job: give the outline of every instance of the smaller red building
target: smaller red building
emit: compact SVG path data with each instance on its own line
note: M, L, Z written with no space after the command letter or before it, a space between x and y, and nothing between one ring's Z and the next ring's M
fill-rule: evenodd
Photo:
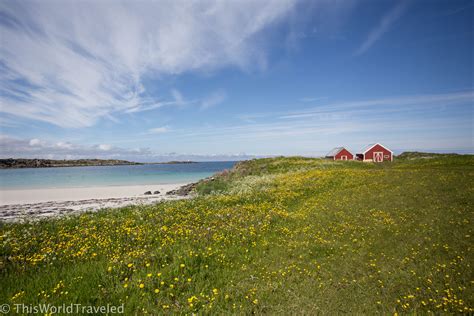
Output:
M357 156L357 160L361 160L367 162L374 162L393 161L393 152L389 149L382 145L378 143L374 144L372 144L366 147L362 152L362 153L355 155Z
M343 147L336 147L327 154L326 157L327 158L335 160L352 160L354 159L354 155L346 149Z

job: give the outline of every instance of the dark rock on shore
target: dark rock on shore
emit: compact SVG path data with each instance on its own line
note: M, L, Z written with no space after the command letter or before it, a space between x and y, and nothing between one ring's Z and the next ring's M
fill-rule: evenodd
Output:
M193 190L196 187L197 183L192 183L185 185L180 187L180 188L173 190L167 192L166 195L170 195L185 196L189 195Z
M207 178L206 178L199 181L200 182L192 183L188 184L180 187L180 188L166 192L166 195L186 196L187 196L192 193L199 183L206 182L214 181L216 177L212 176Z
M146 195L152 195L152 192L151 191L147 191L143 194Z
M153 194L160 194L160 191L154 191Z

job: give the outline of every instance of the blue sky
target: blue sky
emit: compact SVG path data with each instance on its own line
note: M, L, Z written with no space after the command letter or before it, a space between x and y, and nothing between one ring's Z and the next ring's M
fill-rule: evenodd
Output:
M148 161L183 159L207 160L244 158L253 155L323 155L335 146L345 146L356 152L369 143L380 142L397 152L409 150L470 153L474 152L473 135L473 39L474 2L459 0L417 0L379 1L371 0L191 1L46 1L0 1L0 156L7 157L77 158L87 157L114 158Z

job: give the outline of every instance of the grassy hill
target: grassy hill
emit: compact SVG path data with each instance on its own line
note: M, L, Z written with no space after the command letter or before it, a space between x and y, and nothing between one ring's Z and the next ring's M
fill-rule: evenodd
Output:
M299 157L262 159L238 163L235 168L197 186L199 196L192 200L168 202L152 206L139 206L35 223L1 225L0 303L50 304L75 303L96 305L124 304L126 313L180 313L297 314L376 313L391 314L439 312L474 313L472 228L474 198L472 181L474 174L474 157L458 155L433 156L429 159L406 154L392 163L337 162Z

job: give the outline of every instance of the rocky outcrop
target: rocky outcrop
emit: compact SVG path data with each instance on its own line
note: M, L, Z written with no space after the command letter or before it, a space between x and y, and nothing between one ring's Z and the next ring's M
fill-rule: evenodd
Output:
M188 184L180 187L180 188L166 192L166 195L172 195L181 196L183 197L192 194L196 187L199 183L213 181L215 180L214 176L200 180L199 182L193 183Z
M180 188L173 190L167 192L166 195L167 195L186 196L190 194L194 189L198 183L192 183L185 185L180 187Z

